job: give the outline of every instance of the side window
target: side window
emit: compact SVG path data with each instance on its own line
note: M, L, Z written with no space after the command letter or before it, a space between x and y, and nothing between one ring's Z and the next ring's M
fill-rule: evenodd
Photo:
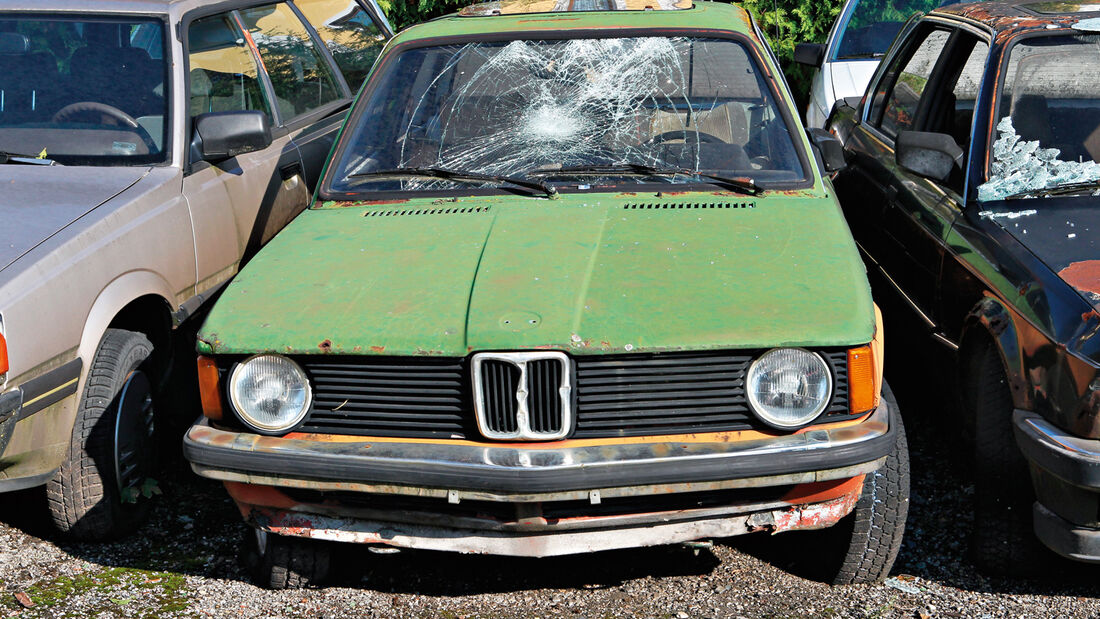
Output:
M343 96L330 67L314 45L305 26L288 5L281 3L242 10L240 14L257 47L272 84L278 108L283 121L306 113Z
M358 90L378 56L386 40L383 32L362 7L353 1L337 2L330 0L296 0L295 4L314 28L331 53L353 92Z
M971 137L971 129L978 91L984 72L989 50L988 44L983 41L975 41L967 59L952 90L953 100L953 115L944 130L955 138L956 143L966 151Z
M920 101L936 63L950 36L949 32L937 29L931 31L910 56L901 56L880 83L890 90L876 93L874 104L871 111L872 124L877 124L886 135L895 137L898 131L912 128Z
M259 71L255 58L247 44L245 36L231 15L223 14L197 20L191 24L188 32L190 99L190 114L194 116L209 112L256 110L271 114L259 80Z

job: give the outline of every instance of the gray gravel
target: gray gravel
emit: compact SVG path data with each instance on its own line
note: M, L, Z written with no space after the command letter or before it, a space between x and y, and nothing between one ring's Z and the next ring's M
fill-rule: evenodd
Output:
M1053 560L1042 578L1024 581L980 576L966 556L966 539L973 525L969 510L972 488L947 437L952 431L931 420L931 410L942 410L942 403L925 401L895 385L907 423L913 456L913 493L907 537L891 578L882 585L835 588L812 581L819 539L812 533L749 536L720 542L699 552L678 546L539 560L527 560L406 551L396 554L373 554L352 546L337 559L338 582L325 589L275 593L252 586L239 566L237 551L246 527L219 485L194 478L184 470L171 471L162 482L165 494L156 505L151 523L120 542L98 545L64 543L51 534L39 493L28 492L0 495L0 617L508 617L977 617L1100 616L1097 585L1100 568Z

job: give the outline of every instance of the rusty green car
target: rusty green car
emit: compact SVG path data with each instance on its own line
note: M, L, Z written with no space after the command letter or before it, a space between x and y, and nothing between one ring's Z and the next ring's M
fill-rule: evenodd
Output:
M250 524L259 582L270 587L298 587L324 578L329 540L434 550L539 557L720 538L752 532L829 528L840 542L836 556L821 556L831 583L871 582L887 575L899 548L908 502L908 460L901 419L882 379L883 334L862 264L823 169L840 164L829 136L803 132L778 65L746 12L726 3L605 1L595 2L492 2L404 31L384 52L361 93L332 154L313 205L270 243L228 287L199 332L199 368L204 416L186 435L184 450L197 474L222 481Z

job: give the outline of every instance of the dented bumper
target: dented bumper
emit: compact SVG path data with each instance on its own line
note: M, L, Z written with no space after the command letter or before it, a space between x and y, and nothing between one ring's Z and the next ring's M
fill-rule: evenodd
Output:
M416 548L522 556L547 556L662 544L766 530L774 532L830 526L849 513L860 496L864 474L875 471L894 447L896 429L890 426L886 401L861 423L751 440L606 444L478 444L459 442L324 440L320 437L275 438L217 429L204 420L191 427L185 438L184 451L198 475L224 481L244 517L254 526L278 534Z

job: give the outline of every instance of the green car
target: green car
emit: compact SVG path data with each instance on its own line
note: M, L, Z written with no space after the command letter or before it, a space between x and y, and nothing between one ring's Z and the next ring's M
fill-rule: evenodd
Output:
M222 481L256 534L251 537L260 583L279 588L319 582L327 572L329 541L537 557L831 527L839 552L819 558L831 583L867 582L885 578L899 549L908 503L908 459L901 419L882 379L883 333L859 256L823 168L836 166L836 140L803 131L777 63L749 15L736 5L688 1L544 0L488 3L406 30L388 45L361 92L327 166L314 203L258 254L225 291L199 333L199 372L205 417L186 434L184 450L197 474Z

